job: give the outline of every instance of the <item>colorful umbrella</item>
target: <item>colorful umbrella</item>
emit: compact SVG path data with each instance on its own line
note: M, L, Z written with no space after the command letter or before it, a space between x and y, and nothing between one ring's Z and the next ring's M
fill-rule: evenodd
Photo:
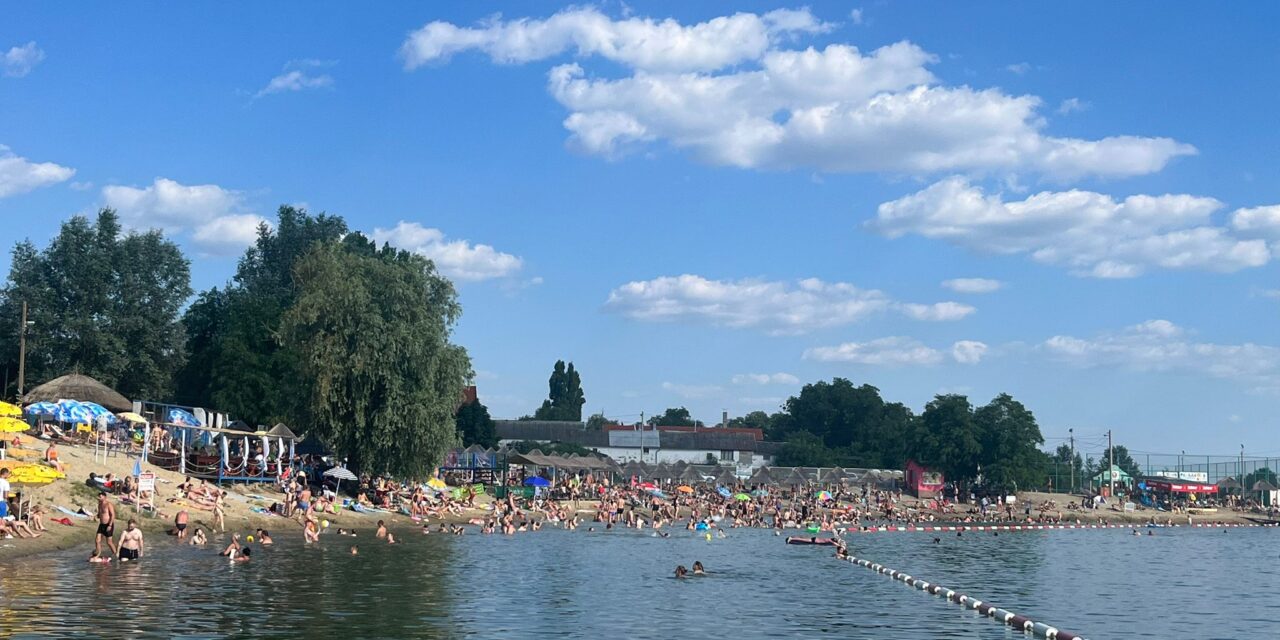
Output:
M817 499L823 501L828 501L833 499L832 494L828 491L824 490L820 491L816 494Z
M167 413L167 421L171 424L186 426L204 426L195 416L188 412L181 409L171 408Z
M134 412L125 412L117 414L119 418L132 423L145 424L148 422L146 418Z
M694 489L690 486L686 485L681 485L676 488L677 491L688 494L694 493Z
M655 484L648 482L644 482L639 485L640 488L646 490L655 490L658 488Z
M442 480L435 477L431 477L426 483L428 487L439 490L444 490L448 488L446 483Z
M646 492L655 497L662 499L669 499L669 496L659 489L654 488L652 489L646 489Z
M29 424L21 420L10 417L0 417L0 433L22 433L26 431L30 428Z
M722 497L727 498L732 497L732 493L728 488L722 487L717 487L717 491Z
M57 407L56 411L53 415L56 420L67 423L91 423L94 417L91 409L78 401L72 400L62 400L57 403Z
M30 415L37 415L52 416L56 414L58 410L58 405L51 402L39 402L28 405L25 409L25 412Z
M19 417L23 414L21 407L6 402L0 401L0 417Z
M751 492L752 497L764 497L768 496L768 491L764 489L758 489Z
M109 410L99 404L92 402L80 402L81 406L89 410L95 422L101 417L105 417L108 424L113 424L118 421L117 417Z
M742 501L748 501L752 498L748 495L743 493L739 493L733 496L735 500Z

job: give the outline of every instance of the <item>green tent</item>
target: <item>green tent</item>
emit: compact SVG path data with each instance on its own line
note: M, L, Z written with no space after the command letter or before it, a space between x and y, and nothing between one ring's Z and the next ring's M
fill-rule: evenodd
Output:
M1113 475L1115 484L1120 485L1125 485L1131 482L1132 477L1117 466L1113 465L1108 469L1104 469L1096 473L1091 480L1092 486L1099 487L1105 485L1109 485L1112 481Z

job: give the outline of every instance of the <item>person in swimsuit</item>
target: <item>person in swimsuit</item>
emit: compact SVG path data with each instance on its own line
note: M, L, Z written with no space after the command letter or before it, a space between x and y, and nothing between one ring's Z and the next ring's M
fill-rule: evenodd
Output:
M678 565L675 570L675 578L684 578L688 575L688 570L682 565Z
M125 532L122 535L119 546L119 557L122 562L126 562L130 560L136 560L144 555L144 541L142 531L137 528L135 520L131 519L127 521Z
M380 520L377 523L377 529L374 537L381 538L385 538L388 533L384 521Z
M260 528L256 530L256 534L258 538L260 544L265 546L274 544L270 536L269 537L269 532Z
M234 554L240 550L241 546L239 540L240 537L238 533L234 533L230 544L219 555L226 556L234 556Z
M186 531L189 521L189 514L184 508L175 515L175 534L178 540L184 540L186 537Z
M98 558L102 556L102 542L105 541L113 556L118 554L118 549L114 541L114 529L115 515L114 506L110 501L105 492L99 492L97 514L99 525L95 537L95 548L92 558Z
M244 563L249 562L251 554L251 548L246 547L231 555L231 561L237 563Z
M700 561L695 561L692 568L692 573L695 575L705 575L706 573L704 567Z
M207 543L207 539L204 533L203 529L197 528L189 544L194 545L203 545Z

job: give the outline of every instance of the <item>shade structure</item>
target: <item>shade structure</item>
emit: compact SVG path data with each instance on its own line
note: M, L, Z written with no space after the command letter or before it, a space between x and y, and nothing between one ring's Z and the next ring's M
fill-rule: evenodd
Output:
M148 420L142 416L134 412L122 412L116 415L127 422L138 424L147 424Z
M547 479L540 476L535 476L526 479L523 483L527 486L540 487L546 487L550 486L550 482Z
M266 433L269 437L280 438L288 440L296 440L297 436L285 425L283 423L279 423Z
M26 431L30 428L29 424L16 418L8 417L0 417L0 433L22 433Z
M171 424L186 426L203 426L200 420L190 413L184 410L175 408L170 408L166 414L166 421Z
M22 401L26 404L44 401L53 402L63 399L71 399L88 402L93 402L114 411L128 411L132 409L132 403L122 395L93 378L80 374L69 374L49 381L32 389L22 397Z
M351 471L345 467L337 466L324 472L322 476L331 477L340 480L358 480L357 476Z
M776 482L770 473L768 468L762 466L754 471L746 483L753 485L762 485L773 484Z
M1 401L0 402L0 417L20 417L23 412L22 408L16 405Z
M53 416L57 421L68 423L88 423L92 422L95 416L93 410L87 405L78 401L72 400L62 400L57 403L57 409Z
M694 492L694 490L691 486L685 485L681 485L676 488L676 490L682 493L686 493L690 494Z
M24 410L26 414L38 416L52 416L58 411L58 405L53 402L42 401L30 404Z

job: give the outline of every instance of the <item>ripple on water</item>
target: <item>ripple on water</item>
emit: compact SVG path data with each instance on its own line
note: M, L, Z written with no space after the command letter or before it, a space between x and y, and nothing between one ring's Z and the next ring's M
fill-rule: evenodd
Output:
M627 530L593 533L552 531L510 537L408 537L396 546L326 534L320 546L306 548L289 538L270 548L256 548L253 562L234 566L216 555L216 542L205 548L179 547L158 539L140 564L89 566L78 553L17 559L0 571L0 636L89 638L150 636L194 638L237 636L312 637L358 633L362 637L520 638L544 634L575 638L668 638L697 631L738 638L831 636L894 640L933 637L988 639L1021 637L983 617L859 567L833 560L828 549L788 546L768 532L732 530L728 539L709 541L678 531L668 540ZM1123 530L1029 532L944 538L936 545L927 534L870 534L851 537L857 555L1090 637L1271 637L1280 608L1271 594L1280 583L1280 570L1274 561L1277 530L1206 531L1161 529L1154 537L1135 537ZM714 573L706 578L671 579L675 564L689 565L699 559ZM352 543L360 545L360 556L348 554Z

